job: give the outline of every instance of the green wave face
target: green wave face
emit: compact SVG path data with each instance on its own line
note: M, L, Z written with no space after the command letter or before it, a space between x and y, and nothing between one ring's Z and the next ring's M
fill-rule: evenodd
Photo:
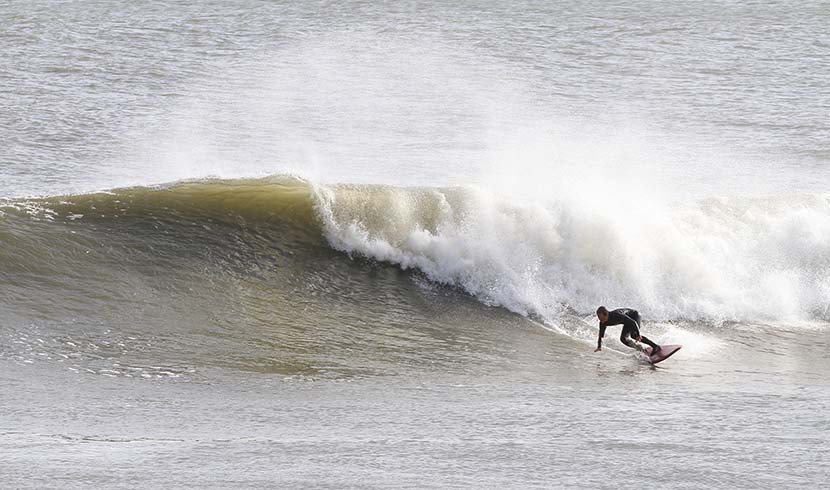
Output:
M175 375L214 367L290 375L341 376L393 373L417 365L444 369L457 363L456 349L470 349L468 338L483 325L491 325L494 333L503 321L518 321L505 312L488 308L456 290L444 288L391 265L352 259L329 246L316 209L315 190L306 182L282 177L260 180L190 182L155 188L131 188L102 193L5 202L0 208L0 282L4 291L3 307L7 322L0 332L5 339L0 354L24 361L43 355L78 368L129 375L134 369L144 373L156 365Z

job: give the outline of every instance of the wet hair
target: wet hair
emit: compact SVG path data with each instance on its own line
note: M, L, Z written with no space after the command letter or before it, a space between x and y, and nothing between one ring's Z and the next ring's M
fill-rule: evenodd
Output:
M608 314L608 311L605 306L599 306L596 311L597 315L602 314Z

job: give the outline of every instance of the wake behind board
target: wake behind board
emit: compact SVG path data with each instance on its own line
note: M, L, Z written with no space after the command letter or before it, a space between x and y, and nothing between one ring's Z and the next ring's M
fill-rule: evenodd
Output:
M661 362L670 357L675 353L682 348L682 345L662 345L660 350L657 354L651 355L652 348L649 346L644 347L644 352L648 357L649 361L653 364Z

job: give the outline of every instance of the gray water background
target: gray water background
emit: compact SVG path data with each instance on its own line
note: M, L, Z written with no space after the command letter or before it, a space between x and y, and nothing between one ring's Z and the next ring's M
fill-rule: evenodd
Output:
M330 182L448 185L482 181L508 168L540 170L553 178L587 168L616 175L645 173L694 196L824 191L828 182L830 81L830 8L823 2L372 3L368 2L10 2L0 5L0 195L48 195L211 176L231 177L294 173ZM437 290L392 268L342 260L333 285L312 284L302 302L318 313L297 330L271 321L268 298L278 297L280 307L294 301L286 291L228 276L204 287L235 291L248 301L248 319L203 297L189 319L172 315L179 307L160 284L145 285L161 307L142 311L141 304L111 305L96 314L68 309L63 292L33 313L7 292L0 380L0 478L6 488L637 488L764 488L819 487L829 479L827 325L775 324L684 325L714 347L687 349L659 368L648 367L613 341L601 355L586 345L452 291ZM320 339L307 362L285 367L267 351L288 339ZM365 295L330 306L347 285ZM516 150L532 147L555 162Z

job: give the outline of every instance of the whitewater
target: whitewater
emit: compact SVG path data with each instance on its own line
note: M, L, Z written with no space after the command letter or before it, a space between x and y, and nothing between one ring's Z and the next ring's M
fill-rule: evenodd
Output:
M821 2L610 2L427 3L212 2L101 2L6 1L0 12L0 299L0 479L7 488L643 488L813 488L825 484L830 458L830 360L826 339L830 321L829 11ZM683 343L679 353L655 368L616 339L620 327L611 327L597 353L597 306L637 308L643 318L642 333L660 343Z
M551 321L566 307L587 313L606 298L615 298L621 303L643 305L654 318L720 321L759 320L826 320L830 283L830 198L826 195L800 195L761 199L712 199L672 206L631 207L589 197L546 202L526 202L479 189L404 189L363 187L321 188L319 207L327 237L336 249L421 270L432 280L459 286L488 303L506 307L520 314L533 313Z

